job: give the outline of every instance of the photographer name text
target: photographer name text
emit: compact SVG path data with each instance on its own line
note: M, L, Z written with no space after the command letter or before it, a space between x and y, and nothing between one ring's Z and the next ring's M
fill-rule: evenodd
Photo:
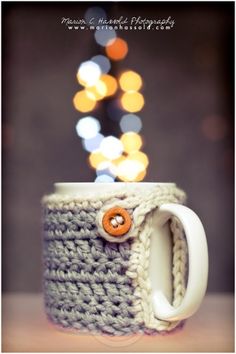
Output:
M65 25L69 29L80 29L84 30L88 29L95 30L103 29L126 30L158 30L171 29L175 26L175 21L170 15L166 18L151 19L147 18L142 18L141 16L128 18L128 17L121 16L118 18L114 18L108 19L91 17L88 22L83 18L77 18L73 19L68 17L61 17L61 24Z

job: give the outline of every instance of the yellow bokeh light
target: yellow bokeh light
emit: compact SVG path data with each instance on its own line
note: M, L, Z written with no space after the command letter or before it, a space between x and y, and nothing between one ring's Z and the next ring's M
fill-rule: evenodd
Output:
M107 161L106 157L104 157L104 155L98 150L94 151L89 155L89 164L95 169L102 163L106 161Z
M96 101L93 99L92 99L91 95L89 96L87 92L84 90L80 90L82 91L77 92L74 97L73 100L74 107L79 111L82 112L88 112L94 109L96 105Z
M136 133L132 132L127 132L122 135L120 139L123 145L125 153L131 153L140 149L142 145L142 139L140 135Z
M123 176L119 175L118 175L119 180L123 181L124 182L132 182L127 178L126 177L126 176L121 175Z
M142 80L140 75L133 71L125 71L121 76L119 80L120 85L123 91L137 91L141 88L142 84Z
M117 167L118 167L120 163L124 161L126 158L124 155L122 155L117 158L112 160L112 163Z
M146 169L142 171L136 176L137 177L133 180L136 182L139 182L143 180L145 177L147 172Z
M139 161L140 162L145 166L146 169L149 163L149 161L148 156L144 153L140 151L134 151L132 152L127 156L130 158L130 159Z
M88 96L93 100L100 100L104 98L107 94L107 87L105 83L100 79L99 79L94 86L88 87L86 90Z
M101 74L100 81L105 85L106 89L106 96L109 96L114 95L117 90L118 85L116 79L112 76L107 74L103 74L102 76Z
M126 92L122 95L121 100L121 104L123 108L129 112L137 112L141 110L143 108L144 104L144 98L142 94L138 92L132 91L130 92Z
M109 41L105 49L108 57L113 60L120 60L124 58L127 55L128 51L128 45L126 41L120 38L117 38L114 40Z

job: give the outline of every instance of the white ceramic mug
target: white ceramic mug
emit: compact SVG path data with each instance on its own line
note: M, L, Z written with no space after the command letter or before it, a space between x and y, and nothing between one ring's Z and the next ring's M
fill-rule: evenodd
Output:
M206 238L203 226L198 216L190 209L186 206L174 203L167 203L161 205L155 216L153 224L153 231L151 237L151 249L149 271L149 275L152 287L152 304L155 315L158 319L172 321L179 321L187 318L194 314L200 305L206 291L208 274L208 254ZM186 238L188 249L188 280L185 294L180 306L176 308L171 305L172 293L172 271L171 267L172 249L171 233L166 221L173 216L177 217L182 224ZM174 184L166 183L55 183L55 193L62 196L68 195L89 198L101 194L113 192L122 188L123 191L133 191L138 190L146 193L157 186L174 186Z

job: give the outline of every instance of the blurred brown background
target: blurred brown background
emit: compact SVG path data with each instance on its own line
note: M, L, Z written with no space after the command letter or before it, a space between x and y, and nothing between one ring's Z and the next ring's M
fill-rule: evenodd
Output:
M234 113L233 99L234 95L234 2L164 3L95 3L103 7L112 17L140 15L144 18L166 18L170 16L176 20L172 31L120 31L119 35L129 43L129 55L117 65L119 69L130 68L140 73L145 81L144 93L146 104L140 115L143 121L142 135L145 141L144 151L149 155L150 164L145 181L174 181L187 192L189 206L197 212L202 220L207 233L210 256L209 291L233 291L234 239L233 217L234 213L233 193L234 189L233 149ZM81 143L75 132L75 124L81 116L73 107L72 98L79 87L75 75L80 63L99 53L91 31L68 31L61 23L61 17L82 18L87 8L94 3L30 3L2 2L3 83L3 236L2 240L3 260L3 291L39 291L41 287L41 217L40 200L43 194L50 192L55 181L94 181L94 174L87 164L88 153L83 150ZM108 132L112 124L114 134L119 135L119 126L105 120L103 129Z

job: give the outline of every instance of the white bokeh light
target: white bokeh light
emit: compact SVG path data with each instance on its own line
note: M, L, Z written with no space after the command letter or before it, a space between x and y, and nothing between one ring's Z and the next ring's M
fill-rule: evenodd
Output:
M123 133L130 132L130 131L138 133L141 130L142 126L142 122L139 116L132 114L126 114L121 118L120 125L121 130Z
M84 149L89 152L92 152L98 149L102 140L103 140L104 136L102 134L98 133L97 135L89 139L84 139L82 142Z
M86 117L85 117L79 120L76 125L76 131L77 133L81 138L88 139L94 138L99 132L101 128L99 121L95 118L90 116Z
M110 28L108 25L106 28L100 28L96 30L94 35L95 37L96 42L100 45L105 47L108 43L109 42L115 39L116 39L117 36L115 30Z
M98 165L96 169L96 173L97 175L106 174L113 176L111 177L116 177L117 175L117 167L110 161L104 161L99 164Z
M110 61L106 56L102 55L97 55L93 57L92 56L91 61L92 61L98 65L99 65L100 68L103 74L107 74L110 70L111 69L111 65Z
M90 60L82 63L81 64L78 70L78 74L77 74L79 82L83 85L86 86L92 86L96 84L96 83L99 79L102 73L99 65L94 62Z
M104 174L100 174L102 175L97 176L95 180L95 182L101 183L105 183L114 182L114 178L112 176Z
M105 138L104 138L101 143L100 146L100 150L102 154L110 160L118 158L122 153L123 151L123 145L119 139L113 136L109 136Z
M107 18L105 10L103 8L96 6L95 6L93 7L88 8L85 14L85 19L87 24L90 25L99 25L99 19L100 21Z
M139 174L140 173L145 170L145 166L140 162L136 160L135 160L128 159L121 162L118 167L118 176L123 178L126 180L131 181L135 180L135 179Z

